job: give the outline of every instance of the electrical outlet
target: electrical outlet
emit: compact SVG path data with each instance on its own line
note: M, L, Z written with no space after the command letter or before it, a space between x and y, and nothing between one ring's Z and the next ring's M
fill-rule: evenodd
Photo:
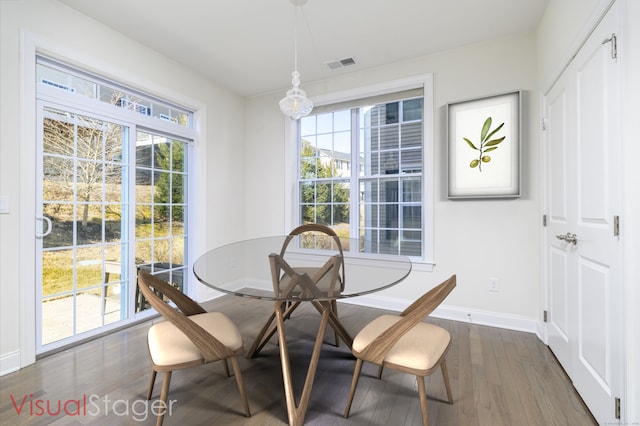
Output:
M499 291L498 284L498 279L496 278L489 278L489 291L493 292L497 292Z

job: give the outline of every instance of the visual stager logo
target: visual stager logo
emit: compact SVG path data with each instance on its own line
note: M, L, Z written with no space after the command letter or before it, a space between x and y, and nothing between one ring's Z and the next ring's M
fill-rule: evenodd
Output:
M79 399L55 399L35 398L34 394L26 394L18 396L11 394L10 398L12 407L16 414L21 417L54 417L63 416L78 417L112 415L131 418L136 421L145 421L150 415L157 416L163 413L170 416L177 400L170 400L166 403L159 400L149 401L141 399L131 400L111 400L108 395L102 396L94 394L89 395L83 394Z

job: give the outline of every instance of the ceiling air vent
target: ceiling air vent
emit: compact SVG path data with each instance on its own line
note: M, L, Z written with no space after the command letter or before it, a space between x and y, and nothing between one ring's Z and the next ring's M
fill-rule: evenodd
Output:
M325 64L329 67L328 68L332 70L340 68L349 66L357 64L356 63L354 59L355 58L350 57L349 58L345 58L328 62Z

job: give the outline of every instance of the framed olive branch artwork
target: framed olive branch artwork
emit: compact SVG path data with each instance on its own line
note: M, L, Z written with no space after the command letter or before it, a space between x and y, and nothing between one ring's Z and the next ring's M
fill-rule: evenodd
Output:
M520 196L520 129L521 91L516 91L452 103L446 105L448 154L448 197L452 199L459 198L515 198Z

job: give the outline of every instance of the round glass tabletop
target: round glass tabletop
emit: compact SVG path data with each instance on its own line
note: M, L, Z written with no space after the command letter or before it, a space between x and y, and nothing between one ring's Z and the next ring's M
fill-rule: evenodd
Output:
M197 259L193 266L194 274L200 282L218 291L244 297L277 301L329 300L359 296L379 291L397 284L407 277L413 267L408 256L364 253L375 250L385 252L385 247L377 247L367 241L314 235L299 235L256 238L233 243L209 251Z

